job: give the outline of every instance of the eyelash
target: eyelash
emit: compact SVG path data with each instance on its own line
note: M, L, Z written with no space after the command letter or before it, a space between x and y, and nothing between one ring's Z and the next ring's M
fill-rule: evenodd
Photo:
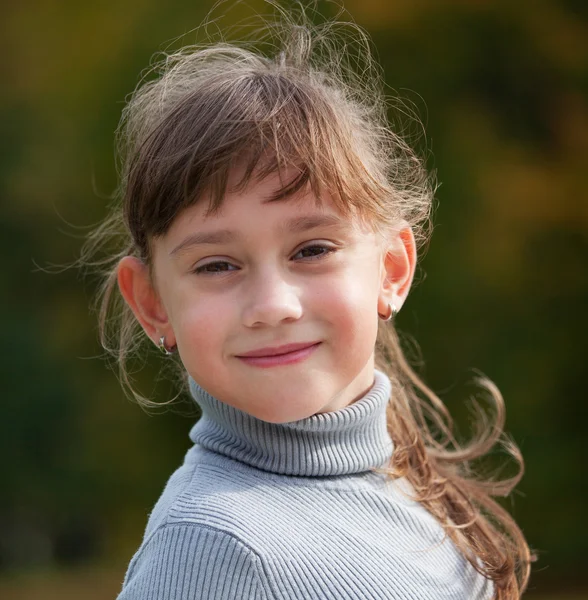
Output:
M337 250L336 248L320 244L311 244L300 249L296 254L298 254L306 250L319 248L325 251L324 252L310 257L306 257L307 261L319 260L328 256ZM219 273L227 273L232 271L226 270L205 271L206 269L212 266L225 265L230 265L229 261L216 261L201 266L194 269L193 273L200 275L213 275Z

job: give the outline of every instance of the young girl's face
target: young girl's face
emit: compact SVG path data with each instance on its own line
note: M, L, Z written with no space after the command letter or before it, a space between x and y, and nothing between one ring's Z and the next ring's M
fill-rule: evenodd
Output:
M392 262L376 234L357 219L343 217L328 197L317 207L313 194L267 203L281 183L277 175L250 184L242 193L227 193L219 214L205 217L207 202L200 202L180 213L165 236L153 240L153 275L158 302L158 335L165 334L167 346L176 344L186 370L201 386L218 399L263 420L276 423L294 421L319 413L341 409L366 393L373 384L374 348L378 325L378 311L386 314L388 302L401 304L396 283L390 280L391 271L403 281L406 294L413 275L402 247L399 264ZM281 346L300 343L307 349L271 358L249 358L245 355L256 351L267 356ZM404 255L405 269L398 268Z

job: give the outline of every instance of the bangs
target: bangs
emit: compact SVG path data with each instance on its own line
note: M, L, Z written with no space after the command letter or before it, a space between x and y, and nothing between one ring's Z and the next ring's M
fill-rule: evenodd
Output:
M326 98L322 88L297 79L295 73L266 72L235 75L220 74L184 97L165 115L137 149L131 163L127 188L134 194L133 202L124 202L129 209L126 217L132 233L148 237L164 235L180 212L207 196L209 204L206 215L219 211L227 191L238 192L274 173L279 173L280 185L269 201L279 201L310 190L319 202L326 192L342 214L356 213L371 220L383 211L390 190L386 181L379 181L370 171L362 158L370 154L362 137L360 123L349 119L349 106L344 116L332 97ZM232 185L237 170L240 176Z
M226 155L220 157L214 139L210 139L210 151L220 159L203 178L197 165L187 164L186 181L200 182L209 197L209 213L219 209L227 192L241 192L252 182L259 182L276 172L281 183L268 201L278 201L305 191L312 191L318 202L327 190L337 206L345 215L353 205L353 195L349 189L349 180L354 156L344 142L348 136L338 130L337 120L332 107L316 93L312 96L293 82L279 75L258 75L250 82L254 94L253 103L257 110L252 114L240 114L232 123ZM228 191L228 182L238 167L241 177ZM202 194L194 191L195 186L187 185L188 198L198 199Z

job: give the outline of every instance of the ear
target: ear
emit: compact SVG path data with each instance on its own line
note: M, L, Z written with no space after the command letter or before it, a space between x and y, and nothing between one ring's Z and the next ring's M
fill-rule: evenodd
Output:
M399 228L395 229L392 238L384 249L382 260L382 281L378 298L378 313L387 314L389 304L394 305L399 312L409 292L414 276L417 258L416 245L412 228L406 222L402 222Z
M166 343L170 346L175 344L173 333L165 308L152 282L148 267L144 262L135 257L127 256L120 260L117 269L117 277L119 288L123 297L148 336L158 345L161 336L166 336Z

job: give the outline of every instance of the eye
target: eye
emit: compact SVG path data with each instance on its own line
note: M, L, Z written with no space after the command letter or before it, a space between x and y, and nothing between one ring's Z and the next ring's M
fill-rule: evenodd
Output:
M295 257L301 254L304 254L303 259L310 260L314 260L323 258L328 255L336 251L336 248L320 244L312 244L305 247L298 251L295 255Z
M229 272L231 267L234 266L225 261L218 261L216 262L212 262L201 266L194 269L194 273L199 274L209 274Z

